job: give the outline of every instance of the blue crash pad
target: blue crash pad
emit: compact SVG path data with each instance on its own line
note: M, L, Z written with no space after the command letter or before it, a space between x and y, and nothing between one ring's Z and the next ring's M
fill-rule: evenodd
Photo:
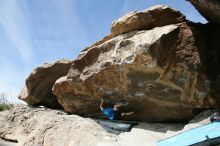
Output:
M188 146L193 145L198 143L202 143L208 140L209 141L219 138L220 138L220 122L214 122L216 123L211 123L200 127L189 130L172 137L162 140L158 142L157 146Z
M96 119L92 119L94 120L109 132L114 134L118 134L117 135L121 133L122 132L129 132L132 128L133 126L138 124L137 122L131 121L126 121L114 120L110 120Z

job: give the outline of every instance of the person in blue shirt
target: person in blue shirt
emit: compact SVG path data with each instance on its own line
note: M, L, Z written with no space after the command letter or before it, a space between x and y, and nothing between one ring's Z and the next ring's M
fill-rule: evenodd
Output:
M220 122L220 119L219 112L216 112L210 116L210 120L212 123L215 122Z
M116 103L113 108L104 108L103 105L104 101L105 100L101 99L100 109L105 116L110 120L120 120L121 117L131 115L135 112L129 112L125 113L119 112L119 108L125 104L121 103Z

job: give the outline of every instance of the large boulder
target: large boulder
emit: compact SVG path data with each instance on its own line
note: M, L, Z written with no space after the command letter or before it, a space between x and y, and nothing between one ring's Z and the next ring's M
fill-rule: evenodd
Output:
M190 2L194 5L194 6L202 15L203 16L210 22L216 24L220 24L220 1L218 0L186 0Z
M111 34L115 36L124 33L129 32L135 30L141 30L145 29L146 30L151 29L155 27L166 26L164 25L174 24L182 22L186 20L184 15L180 13L180 12L170 8L169 6L159 5L157 5L150 8L140 12L135 11L128 14L115 21L112 23Z
M136 111L133 115L123 119L128 120L137 120L154 122L167 121L186 121L190 119L199 111L205 108L212 108L216 107L220 104L217 92L213 86L213 82L216 78L218 73L216 71L211 79L207 72L213 72L214 68L209 67L211 61L216 68L219 64L219 56L212 60L210 56L214 53L218 56L216 48L211 51L210 46L207 41L208 34L205 28L199 25L190 23L180 23L175 25L169 25L155 28L150 30L134 31L123 34L104 42L86 49L75 59L67 76L62 77L57 80L53 88L53 92L58 98L59 102L67 112L73 113L85 116L100 116L99 105L99 99L103 97L112 103L119 102L122 98L128 101L129 104L119 110L124 111Z
M71 66L72 62L68 60L60 60L53 63L46 63L43 65L34 69L27 79L26 80L26 84L18 98L32 105L42 105L53 108L61 108L60 104L58 103L57 98L52 92L52 88L56 80L61 77L67 74L67 73Z

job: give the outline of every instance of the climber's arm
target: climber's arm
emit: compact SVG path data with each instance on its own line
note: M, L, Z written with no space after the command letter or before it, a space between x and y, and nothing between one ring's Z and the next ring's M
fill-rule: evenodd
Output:
M103 110L103 102L105 101L101 100L100 109Z
M134 111L130 112L124 113L121 113L121 116L128 116L134 114Z

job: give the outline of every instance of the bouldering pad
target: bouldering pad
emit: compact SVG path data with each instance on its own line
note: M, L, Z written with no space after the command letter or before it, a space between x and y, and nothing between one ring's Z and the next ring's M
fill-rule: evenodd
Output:
M98 119L94 119L94 120L109 132L112 133L117 134L117 135L121 133L122 132L127 132L131 131L131 130L133 126L138 124L138 123L133 121L129 121L113 120L108 120Z

